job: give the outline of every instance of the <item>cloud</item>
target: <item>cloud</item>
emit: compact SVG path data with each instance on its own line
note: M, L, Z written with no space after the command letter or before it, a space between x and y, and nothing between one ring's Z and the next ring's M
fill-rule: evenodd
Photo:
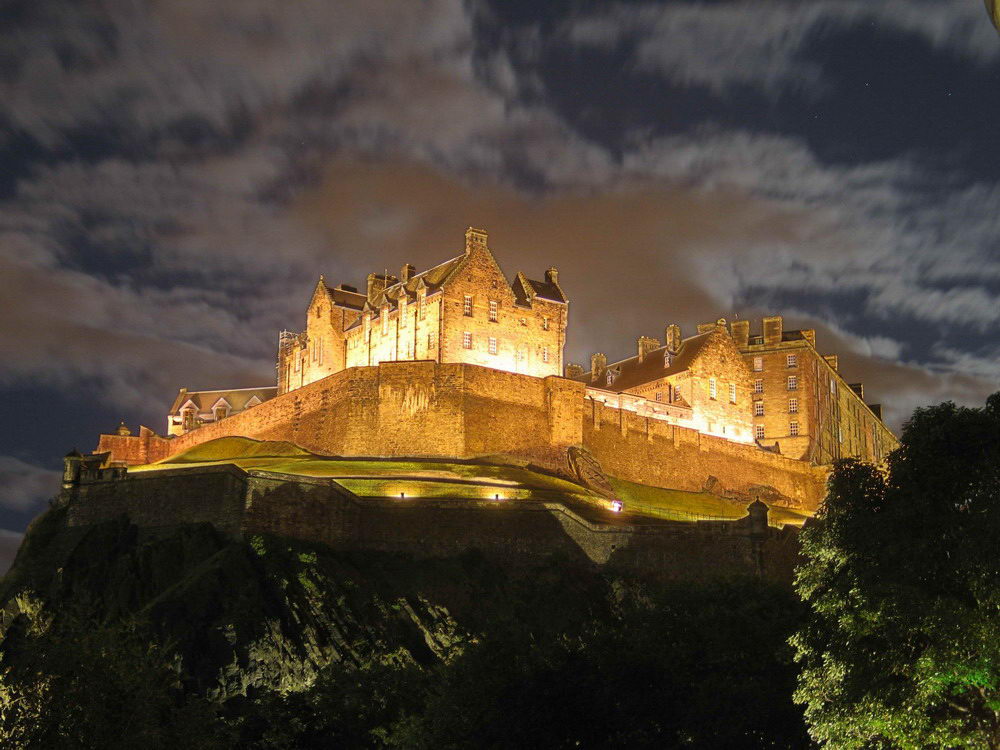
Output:
M47 500L55 496L59 489L61 472L46 469L23 461L15 457L0 455L0 506L10 509L20 511L36 510L41 508Z
M981 9L963 0L810 0L739 0L706 4L674 3L616 4L595 13L585 13L565 23L563 32L567 41L575 45L611 49L627 41L635 44L634 63L636 69L659 72L683 84L704 85L721 94L732 84L751 84L775 94L791 85L804 90L823 86L823 70L816 64L801 60L798 55L806 42L831 28L870 23L921 36L933 45L981 63L995 61L1000 54L993 30L983 21Z

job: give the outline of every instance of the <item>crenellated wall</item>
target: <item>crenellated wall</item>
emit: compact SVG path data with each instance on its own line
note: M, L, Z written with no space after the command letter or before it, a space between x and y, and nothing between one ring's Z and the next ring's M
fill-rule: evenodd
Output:
M587 399L585 384L554 376L539 378L465 364L440 364L432 361L384 362L376 367L351 368L279 396L253 408L166 442L171 455L212 439L229 436L288 441L319 454L353 456L407 456L468 458L501 453L559 471L568 471L566 452L570 446L585 446L599 460L606 474L642 484L685 490L702 490L708 483L734 494L748 494L756 486L774 487L789 505L815 510L823 496L826 474L822 469L745 444L737 443ZM128 437L102 436L99 451L111 451L113 459L137 463Z

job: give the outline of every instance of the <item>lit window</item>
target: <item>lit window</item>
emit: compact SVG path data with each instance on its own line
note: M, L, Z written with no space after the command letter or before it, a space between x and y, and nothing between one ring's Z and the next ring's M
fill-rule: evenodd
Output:
M547 317L543 317L542 326L543 330L547 331L550 330L550 319Z
M489 354L493 355L497 355L497 339L494 337L490 337L488 340L488 348Z
M472 333L467 331L463 333L463 348L468 349L472 349Z
M786 364L788 368L793 368L797 367L797 354L787 354L786 357Z
M798 401L795 397L788 400L788 413L798 413Z
M473 297L470 295L465 295L463 303L463 312L464 316L473 317Z
M426 294L425 290L421 289L418 294L418 312L420 319L424 319L425 315L426 305Z
M799 436L799 424L796 420L789 423L789 436Z
M543 347L542 352L542 357L543 363L548 363L549 361L549 352L548 347Z
M788 376L787 381L787 390L793 391L798 389L798 385L797 376Z
M764 431L764 425L755 425L754 430L755 440L763 440L765 436Z
M754 393L763 393L763 379L756 379L754 382Z
M730 382L729 387L729 398L730 402L735 404L737 401L737 391L736 384Z
M759 417L764 415L764 401L754 401L754 415Z
M672 361L672 357L670 351L664 351L663 364L664 368L670 368Z
M214 412L215 420L220 421L228 416L228 408L225 404L221 404L215 407Z
M613 384L614 380L614 375L613 373L609 371L606 377L606 381L607 385L609 385Z
M763 357L753 357L753 371L763 371Z
M658 402L662 402L662 396L663 396L662 392L656 392L655 396L655 400Z
M494 322L498 322L498 302L494 300L489 300L489 321Z
M717 384L715 378L709 378L709 395L711 399L717 399Z
M830 384L830 391L832 395L836 395L837 390L835 381L831 379Z
M383 335L387 333L388 327L388 308L383 306L381 313L381 327Z

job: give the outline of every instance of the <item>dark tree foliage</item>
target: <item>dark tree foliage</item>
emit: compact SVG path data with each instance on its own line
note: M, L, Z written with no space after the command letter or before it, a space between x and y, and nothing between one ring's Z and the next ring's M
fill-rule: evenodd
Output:
M839 463L830 478L828 498L816 521L801 534L805 561L799 570L795 586L809 607L807 622L793 638L801 668L796 698L804 705L813 738L838 748L893 747L1000 747L1000 396L997 392L981 409L958 407L951 402L917 410L903 428L901 447L890 455L886 471L850 459Z

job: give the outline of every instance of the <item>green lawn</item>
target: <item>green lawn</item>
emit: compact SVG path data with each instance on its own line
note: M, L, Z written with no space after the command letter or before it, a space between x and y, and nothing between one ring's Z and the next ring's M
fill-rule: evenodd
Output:
M287 442L255 440L241 437L228 437L211 441L154 464L129 468L131 472L155 471L193 465L233 464L242 468L333 479L360 497L403 497L489 499L575 500L606 507L606 500L578 484L521 466L489 460L464 462L436 460L322 457ZM626 511L678 521L737 519L746 516L746 504L709 494L651 487L611 477L611 482ZM774 507L771 511L771 523L800 525L807 516L789 509Z

